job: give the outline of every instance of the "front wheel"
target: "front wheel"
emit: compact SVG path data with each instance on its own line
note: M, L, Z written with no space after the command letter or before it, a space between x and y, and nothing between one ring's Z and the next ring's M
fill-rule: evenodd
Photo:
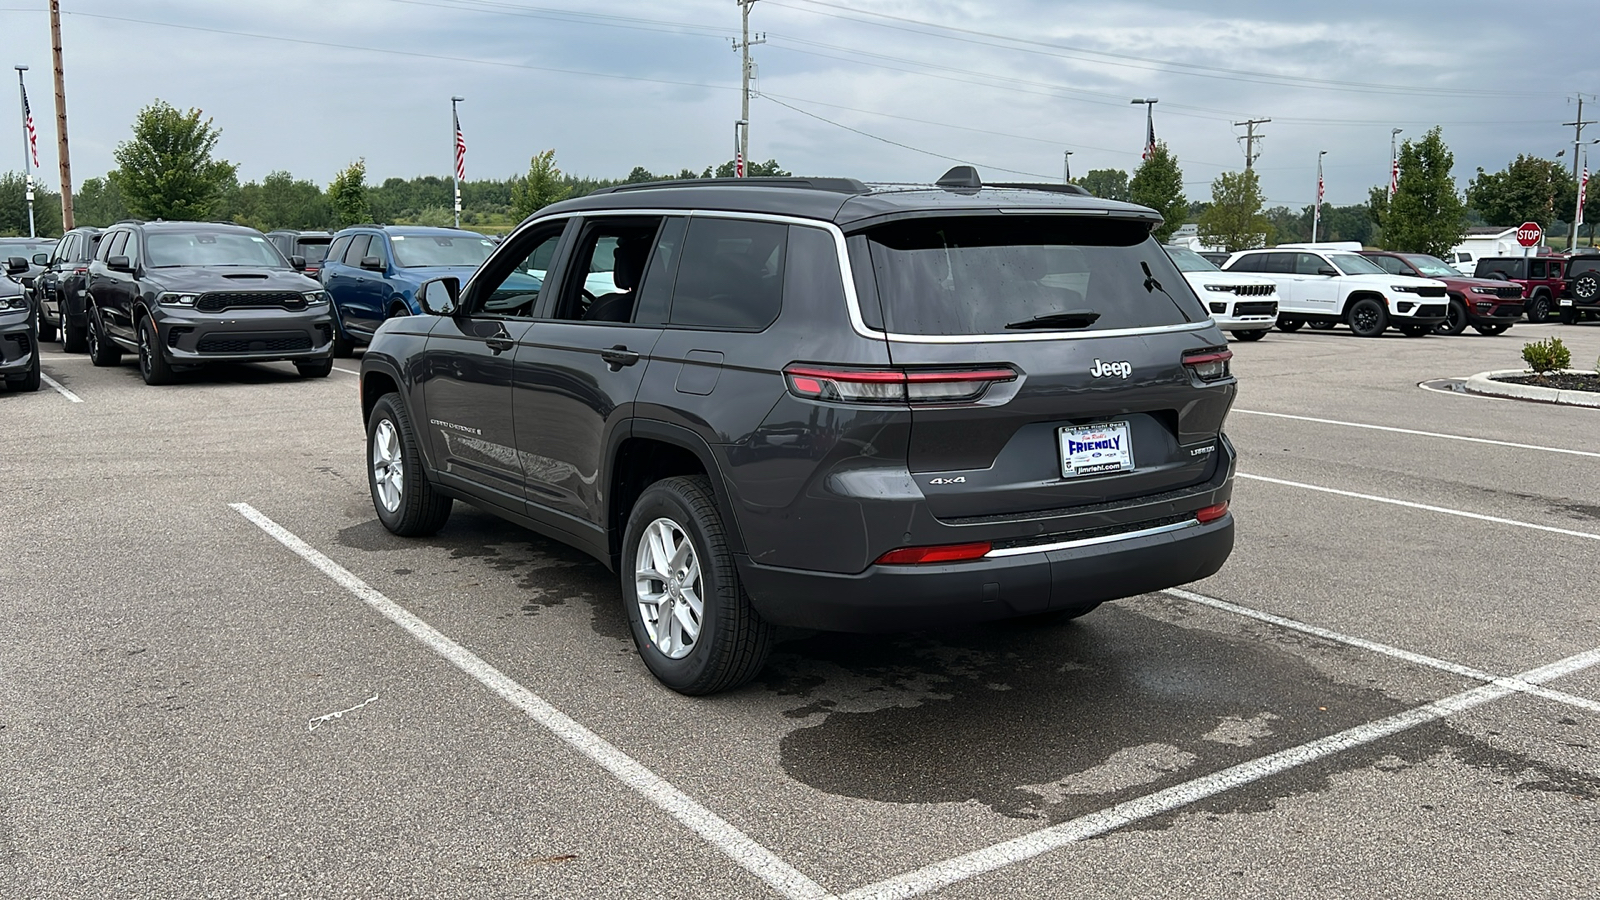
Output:
M83 326L74 325L67 314L63 311L59 328L59 337L62 351L68 353L84 353L87 347L87 329Z
M1370 298L1362 298L1351 305L1347 313L1347 323L1352 333L1360 337L1380 337L1388 326L1387 312L1377 300Z
M1474 325L1473 327L1479 334L1487 336L1495 336L1505 332L1511 326L1504 324L1488 324L1486 325Z
M138 332L139 367L142 378L147 385L156 386L171 384L177 379L174 369L164 356L157 338L158 332L151 318L147 317L141 320Z
M57 326L44 318L42 308L38 314L37 333L37 340L43 342L54 342L57 338Z
M122 353L121 349L106 336L97 310L91 310L88 315L87 349L92 364L97 367L111 367L120 364Z
M355 343L345 334L336 304L330 302L332 337L332 355L336 358L349 358L353 356Z
M1447 309L1447 320L1435 326L1433 330L1435 334L1447 336L1456 336L1462 334L1468 326L1469 322L1467 309L1462 301L1452 299L1449 303Z
M1240 341L1252 342L1261 340L1266 336L1267 328L1249 330L1235 331L1231 333L1233 338Z
M631 512L624 537L621 583L625 611L641 659L656 678L672 690L688 695L705 695L736 688L758 675L771 650L773 627L757 614L742 586L707 477L693 476L663 479L646 488Z
M1541 323L1549 319L1550 309L1549 297L1541 294L1530 300L1525 309L1526 318L1531 323Z
M417 439L399 394L389 392L378 399L368 420L369 487L379 520L393 534L410 537L432 535L442 528L451 513L452 499L438 493L427 480Z

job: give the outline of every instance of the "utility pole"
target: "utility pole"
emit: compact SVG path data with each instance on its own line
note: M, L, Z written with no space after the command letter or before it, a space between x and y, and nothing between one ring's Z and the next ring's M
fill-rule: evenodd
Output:
M65 93L59 0L50 0L49 6L52 40L59 172L60 178L63 231L74 229L73 193L68 140L67 115Z
M34 210L35 191L33 182L31 153L33 144L29 130L29 119L23 73L30 68L26 65L15 65L19 80L19 93L23 115L23 131L25 186L25 195L28 212L29 230L29 238L36 237Z
M1258 137L1255 132L1256 125L1271 123L1271 118L1261 118L1232 123L1237 127L1243 126L1247 128L1247 134L1244 140L1246 144L1245 154L1246 158L1245 172L1252 171L1254 160L1259 157L1254 148Z
M1314 208L1312 239L1312 243L1317 243L1320 221L1320 208L1323 202L1324 196L1323 160L1328 151L1319 151L1317 162L1317 177L1316 198Z
M749 28L749 17L751 8L757 0L735 0L741 8L742 20L742 40L734 42L734 51L742 53L742 96L740 121L742 125L740 144L735 156L748 166L749 155L748 144L749 128L750 84L753 73L754 65L750 55L750 47L767 42L764 33L752 39Z
M1391 132L1391 157L1390 178L1388 194L1391 201L1397 192L1399 171L1396 143L1397 136L1404 131L1400 128L1393 128Z
M1579 147L1582 143L1582 133L1584 126L1596 123L1592 120L1586 122L1583 118L1584 95L1580 93L1577 96L1577 112L1576 121L1562 124L1566 126L1574 126L1576 130L1574 142L1573 172L1574 182L1579 180ZM1576 240L1577 224L1575 215L1569 225L1569 231L1567 245L1569 251L1574 248Z
M1073 155L1073 151L1067 150L1064 153L1064 169L1063 184L1071 184L1070 167L1070 156Z

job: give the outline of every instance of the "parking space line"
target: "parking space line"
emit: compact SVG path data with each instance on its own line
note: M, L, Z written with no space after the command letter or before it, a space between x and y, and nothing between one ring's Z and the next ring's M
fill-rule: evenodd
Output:
M230 507L400 628L620 780L786 898L794 900L826 900L833 895L778 856L620 750L462 646L453 641L248 504L232 503Z
M40 379L72 403L83 403L84 401L80 397L51 377L41 371L40 375Z
M1126 826L1333 755L1463 712L1514 693L1511 687L1499 683L1483 685L1400 713L1275 753L1071 820L845 893L841 900L899 900L942 888ZM1594 649L1515 676L1511 680L1538 684L1600 664L1600 649Z
M360 373L357 371L344 368L337 366L333 366L333 370L347 374L359 377Z
M1402 500L1366 494L1239 472L1235 477L1352 498L1500 524L1587 539L1600 541L1600 534L1556 527Z
M1179 588L1160 591L1165 595L1318 637L1330 641L1390 656L1411 663L1475 680L1507 687L1511 689L1600 713L1600 702L1480 670L1362 638L1349 635Z
M1583 451L1441 433L1362 423L1244 409L1233 409L1234 413L1357 428L1499 446L1503 447L1596 458L1600 458L1600 452Z

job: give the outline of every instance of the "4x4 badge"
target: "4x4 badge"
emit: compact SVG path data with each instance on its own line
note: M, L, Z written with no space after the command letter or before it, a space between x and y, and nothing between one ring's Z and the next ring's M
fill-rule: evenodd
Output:
M1093 367L1088 371L1092 376L1098 378L1115 376L1125 379L1130 377L1132 370L1131 363L1125 361L1103 362L1096 357Z

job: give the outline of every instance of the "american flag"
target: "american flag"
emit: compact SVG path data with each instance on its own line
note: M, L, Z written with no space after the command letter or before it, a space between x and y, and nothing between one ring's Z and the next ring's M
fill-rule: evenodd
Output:
M1325 187L1323 177L1319 171L1317 190L1317 205L1320 206L1324 202L1325 196Z
M741 151L736 151L735 162L735 177L740 178L745 177L745 169L744 162Z
M1389 195L1392 200L1398 189L1398 180L1400 168L1398 158L1392 159L1391 174L1391 179L1389 189Z
M466 172L465 165L467 146L459 122L458 114L453 110L452 114L454 127L455 141L454 147L455 173L457 181L464 181Z
M35 169L40 167L37 149L37 132L31 112L31 108L28 102L25 87L22 91L22 100L26 132L32 157L32 162Z
M1582 171L1582 175L1579 187L1577 203L1577 208L1575 216L1575 227L1584 224L1584 207L1586 203L1587 186L1589 179L1589 172L1585 163Z
M1156 152L1156 138L1153 126L1153 117L1149 117L1147 113L1147 138L1141 159L1147 160Z

